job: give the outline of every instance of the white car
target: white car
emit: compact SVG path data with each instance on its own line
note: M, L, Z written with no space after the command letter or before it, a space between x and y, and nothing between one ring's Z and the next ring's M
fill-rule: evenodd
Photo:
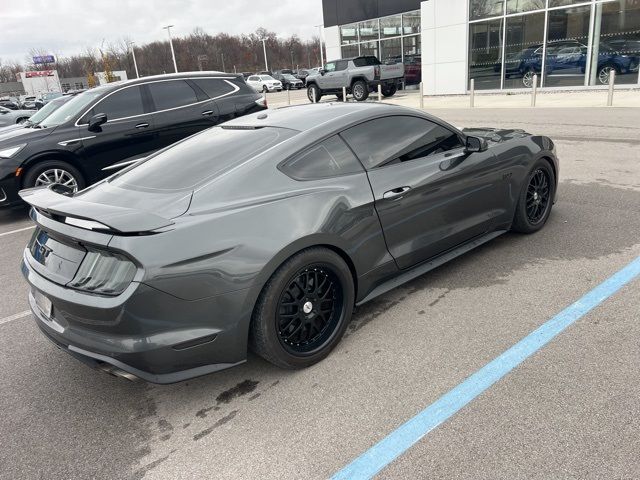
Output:
M32 116L37 111L33 110L11 110L0 106L0 127L4 127L9 125L22 124Z
M252 75L247 78L246 83L253 88L258 92L268 92L281 91L283 87L281 82L275 79L269 75Z

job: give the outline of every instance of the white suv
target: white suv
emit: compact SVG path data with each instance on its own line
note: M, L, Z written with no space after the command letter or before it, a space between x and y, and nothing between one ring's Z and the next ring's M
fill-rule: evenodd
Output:
M281 82L275 79L269 75L252 75L247 78L246 83L257 91L266 93L267 92L282 91L283 86Z

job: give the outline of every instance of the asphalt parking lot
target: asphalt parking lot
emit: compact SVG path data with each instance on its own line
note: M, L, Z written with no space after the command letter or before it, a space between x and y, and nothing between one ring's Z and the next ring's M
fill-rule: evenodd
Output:
M360 455L495 358L640 256L640 110L628 108L440 110L433 112L457 126L516 127L556 139L561 165L559 199L545 228L534 236L506 235L359 308L344 339L328 359L304 371L283 371L255 356L234 369L169 386L132 383L90 369L53 347L39 332L27 310L27 287L18 269L21 253L32 232L24 209L0 212L0 367L0 479L70 478L221 479L318 479L332 477ZM631 479L640 477L640 277L610 296L405 452L379 473L379 478L584 478Z

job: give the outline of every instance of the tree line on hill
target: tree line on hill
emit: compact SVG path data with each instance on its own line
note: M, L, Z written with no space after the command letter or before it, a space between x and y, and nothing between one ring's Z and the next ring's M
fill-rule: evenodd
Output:
M255 72L264 70L263 38L265 39L268 65L270 70L289 68L294 69L318 66L321 61L319 40L317 36L307 40L302 40L296 35L285 38L278 38L277 34L260 27L252 34L232 35L221 33L211 35L198 28L186 36L173 38L173 43L178 71L213 70L231 72ZM57 69L60 78L87 77L91 80L95 72L125 70L129 78L135 78L134 65L128 38L117 42L93 48L88 48L81 54L69 56L55 55L55 62L48 64L30 64L32 56L51 54L46 48L32 49L29 53L25 64L15 61L4 63L0 60L0 82L16 81L16 73L21 71ZM133 46L140 76L170 73L174 71L169 42L165 40Z

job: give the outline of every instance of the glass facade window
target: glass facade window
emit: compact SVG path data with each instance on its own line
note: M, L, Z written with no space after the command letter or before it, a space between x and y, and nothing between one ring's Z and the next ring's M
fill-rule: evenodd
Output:
M506 17L506 34L504 66L504 88L528 88L532 86L534 73L540 77L542 65L545 13L541 12L528 15Z
M544 86L551 87L584 85L589 39L589 26L591 9L590 5L549 11L548 18Z
M377 41L373 42L368 42L360 44L360 55L364 56L368 55L372 55L377 57L378 59L379 57L379 43L380 42Z
M358 24L359 40L362 42L379 39L379 19L363 21Z
M398 36L398 38L383 40L380 43L380 56L379 58L381 62L387 64L391 64L402 63L402 51L401 40Z
M380 19L380 38L396 37L402 35L402 24L401 15L397 15L395 16L386 17Z
M402 19L403 31L404 35L409 35L416 34L421 32L421 11L415 11L402 14Z
M503 29L503 19L495 19L497 20L484 21L470 24L469 41L469 79L474 79L475 89L499 89L501 85L502 57Z
M357 31L357 24L351 24L349 25L344 25L340 27L340 32L341 44L350 44L358 42Z
M352 45L343 45L341 48L341 57L344 58L348 58L355 57L359 55L359 46L356 44Z
M595 8L593 44L591 59L592 66L589 84L594 85L608 84L610 72L614 70L616 75L615 84L634 84L638 82L638 66L640 62L640 0L619 0L614 2L598 3Z
M405 68L405 81L407 85L418 85L421 80L421 45L420 36L416 35L403 38L403 56Z
M507 0L507 14L518 13L536 10L541 10L545 9L545 0Z
M564 6L575 4L584 3L589 3L590 0L549 0L549 8Z
M470 0L469 4L470 6L469 16L470 20L473 20L503 15L504 11L504 0Z

